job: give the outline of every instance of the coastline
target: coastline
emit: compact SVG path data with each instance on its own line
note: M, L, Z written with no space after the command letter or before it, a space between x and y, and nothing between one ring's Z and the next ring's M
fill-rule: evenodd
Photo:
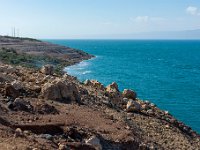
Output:
M183 123L185 122L180 121L177 119L172 115L170 113L170 112L163 110L164 111L168 113L174 118L173 119L173 123L175 119L176 121L180 123L177 124L178 123L174 123L176 124L178 128L180 127L180 128L184 133L185 131L184 132L185 129L183 128L188 128L192 129L192 128L185 124ZM71 65L64 68L64 73L67 73L68 74L67 68L70 67L72 67L72 71L74 66L75 67L79 65L81 63L88 60L94 59L97 57L95 56L91 58L86 60L83 60L77 63ZM95 79L85 79L88 80L92 80L93 82L93 80L98 82L103 85L102 83L101 83ZM200 137L200 135L197 131L193 130L196 134ZM69 75L74 77L77 78L77 76L69 73ZM78 79L80 83L81 82L85 82L83 81L82 81ZM156 104L152 104L154 103L151 104L156 106ZM142 99L137 98L140 100ZM178 125L179 124L180 124L180 126Z
M40 71L24 67L1 64L0 75L2 84L0 84L1 96L0 111L3 117L0 121L2 128L10 129L14 132L15 140L24 141L21 136L31 139L37 137L38 145L34 145L30 139L29 147L40 147L42 143L47 148L53 148L55 142L58 149L60 144L75 146L79 145L84 142L88 146L84 141L92 136L96 136L99 140L103 149L109 148L130 149L134 147L136 149L149 149L153 147L153 149L167 149L182 148L183 144L188 149L199 147L200 141L200 135L184 124L172 116L169 112L161 110L154 104L148 101L144 101L139 99L134 91L130 90L127 93L119 91L117 83L113 83L105 87L100 82L93 80L89 80L85 83L81 83L74 77L67 74L63 75L54 74L50 71ZM83 55L86 53L75 51L76 58L70 58L70 63L74 65L81 62L87 58L91 59L93 55ZM64 141L57 141L60 137L66 134L71 138L71 142L67 137ZM13 106L17 102L21 104L14 109L13 111L8 102L12 102ZM29 130L29 135L16 131L19 128L24 131ZM48 144L42 142L42 139L51 142ZM9 91L7 83L12 85ZM5 135L4 131L0 131L1 135ZM50 141L46 134L51 135ZM70 135L70 132L74 133L76 136ZM44 132L42 128L48 128ZM8 133L12 136L14 133ZM3 140L6 138L0 136ZM18 98L23 99L21 102ZM81 139L77 138L78 134ZM27 104L30 107L25 107ZM13 90L15 94L13 96ZM22 104L24 107L20 107ZM11 143L13 144L12 138Z

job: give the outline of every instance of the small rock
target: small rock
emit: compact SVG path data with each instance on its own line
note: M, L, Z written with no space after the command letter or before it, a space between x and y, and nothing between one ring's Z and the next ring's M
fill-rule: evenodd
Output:
M147 100L145 100L144 103L149 104L151 103Z
M150 103L150 107L155 107L157 106L153 103Z
M41 72L46 75L53 75L54 71L54 67L51 65L46 65L42 67Z
M147 114L149 115L153 115L154 113L152 109L148 109L150 110L147 110Z
M66 145L62 144L59 144L59 148L57 149L62 150L66 150L67 149Z
M164 114L167 115L169 114L169 111L164 111Z
M93 146L98 150L102 150L102 145L100 144L100 140L95 136L90 137L87 141L86 139L86 144L89 144Z
M43 134L39 137L44 138L48 140L52 140L53 138L53 136L49 134Z
M23 136L23 133L21 129L19 128L18 127L15 131L15 137Z
M23 88L22 83L16 80L12 82L11 81L11 85L17 90L19 90Z
M25 130L22 132L26 135L30 135L30 131L26 130Z
M11 102L10 100L7 104L8 108L12 110L14 107L12 100Z
M129 89L124 89L123 93L122 94L123 97L126 98L135 100L137 96L137 94L133 91Z
M8 84L7 84L5 88L5 95L8 96L15 98L16 98L20 95L19 91L15 89L12 85Z
M141 106L142 110L148 110L149 109L149 105L145 104L142 104Z
M131 100L129 100L127 104L126 110L128 111L126 112L138 112L142 109L141 108L140 104L135 101Z

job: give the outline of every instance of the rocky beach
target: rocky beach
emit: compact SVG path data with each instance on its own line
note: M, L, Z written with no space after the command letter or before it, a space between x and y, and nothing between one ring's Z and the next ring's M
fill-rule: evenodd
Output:
M81 82L74 77L62 72L63 67L75 64L93 57L95 57L82 51L37 40L28 38L19 38L5 37L1 36L0 39L0 137L0 149L4 150L8 149L25 150L56 149L63 150L67 149L82 150L99 150L104 149L122 150L142 149L140 150L173 149L197 150L200 146L200 135L184 124L175 118L167 111L159 109L156 105L149 101L138 98L136 92L130 89L119 90L117 83L113 82L106 86L95 80L88 80Z

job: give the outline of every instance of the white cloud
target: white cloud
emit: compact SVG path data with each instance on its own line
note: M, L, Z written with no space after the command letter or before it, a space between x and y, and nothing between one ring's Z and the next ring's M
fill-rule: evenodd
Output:
M157 17L143 16L138 16L134 18L130 18L130 20L138 23L142 23L155 22L161 22L166 20L166 19L161 17Z
M192 6L188 6L186 9L186 12L191 15L200 15L200 12L199 12L197 7Z
M138 16L132 20L136 21L134 22L148 22L149 20L149 16Z

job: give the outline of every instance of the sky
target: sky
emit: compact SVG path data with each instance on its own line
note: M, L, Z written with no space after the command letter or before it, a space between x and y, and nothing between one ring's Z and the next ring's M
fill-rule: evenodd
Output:
M0 35L12 35L12 29L15 28L17 35L25 37L58 39L62 39L101 38L136 38L141 36L144 38L150 38L154 35L162 37L163 34L169 38L173 34L180 34L180 31L195 30L200 29L200 0L0 0ZM191 38L197 36L190 34Z

